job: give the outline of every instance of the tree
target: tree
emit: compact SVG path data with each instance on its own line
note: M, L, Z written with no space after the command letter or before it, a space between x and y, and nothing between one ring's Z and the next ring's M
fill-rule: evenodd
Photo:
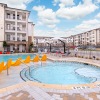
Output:
M3 47L5 51L5 47L6 49L8 45L6 41L3 41Z
M31 52L33 47L33 43L30 43L29 48L29 52Z

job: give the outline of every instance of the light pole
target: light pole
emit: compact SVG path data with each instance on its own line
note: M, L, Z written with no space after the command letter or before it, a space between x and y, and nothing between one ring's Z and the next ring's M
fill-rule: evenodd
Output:
M66 53L66 49L64 48L66 48L64 40L65 41L67 40L63 38L58 37L60 38L54 37L56 38L52 38L53 40L57 40L61 42L63 45L64 49L64 53Z
M46 42L50 47L50 53L51 51L51 44L47 42Z
M64 53L66 53L65 44L65 42L59 39L58 40L62 42L64 49Z

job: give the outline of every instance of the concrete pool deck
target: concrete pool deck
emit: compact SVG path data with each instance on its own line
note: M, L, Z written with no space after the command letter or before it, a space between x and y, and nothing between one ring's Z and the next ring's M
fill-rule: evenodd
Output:
M1 89L0 90L0 100L100 100L100 84L97 85L96 83L96 86L93 88L83 88L85 89L80 88L68 90L69 89L56 89L49 87L51 88L46 88L38 86L39 85L34 84L34 82L33 82L27 81L29 82L26 82L15 85Z
M27 81L29 82L24 82L20 77L20 72L22 69L28 67L26 66L22 64L22 65L15 67L11 67L9 70L9 74L7 77L6 71L4 71L1 73L0 74L0 98L1 96L0 100L20 100L19 97L23 98L24 96L25 95L27 99L25 100L31 100L30 98L32 98L32 100L72 100L74 99L65 99L68 98L77 97L82 99L75 99L78 100L100 100L100 90L99 85L100 87L100 82L97 82L88 84L66 85L51 85L35 82ZM86 63L100 67L100 60L94 60L81 58L71 57L63 57L65 58L59 57L48 55L48 59L52 60L53 61L70 61L77 62ZM39 93L39 91L45 92L44 93L46 97ZM12 99L10 98L14 98L15 94L17 99ZM33 63L32 62L27 65L33 65ZM91 95L92 94L95 96L91 97ZM25 90L26 86L28 89ZM55 99L58 97L60 99ZM41 99L38 98L42 97L41 98ZM88 92L83 92L86 91ZM32 90L31 88L32 86ZM33 92L33 96L32 94ZM97 99L94 99L95 98Z

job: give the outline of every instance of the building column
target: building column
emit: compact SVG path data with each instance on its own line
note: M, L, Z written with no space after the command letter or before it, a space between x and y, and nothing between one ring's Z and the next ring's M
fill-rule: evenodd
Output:
M26 41L28 41L28 14L26 12Z
M15 44L15 52L19 51L17 49L17 44Z
M22 45L19 45L19 51L22 52Z
M26 52L30 51L29 50L28 42L26 42Z
M22 33L20 36L20 40L22 41Z
M10 51L13 51L13 45L10 45Z
M15 41L17 41L17 11L15 11Z

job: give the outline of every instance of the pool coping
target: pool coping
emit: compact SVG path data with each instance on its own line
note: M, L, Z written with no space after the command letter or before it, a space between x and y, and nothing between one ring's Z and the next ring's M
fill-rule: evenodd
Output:
M0 54L0 56L5 56L16 55L23 54L21 55L33 54L37 54L35 53L14 53L10 54Z

